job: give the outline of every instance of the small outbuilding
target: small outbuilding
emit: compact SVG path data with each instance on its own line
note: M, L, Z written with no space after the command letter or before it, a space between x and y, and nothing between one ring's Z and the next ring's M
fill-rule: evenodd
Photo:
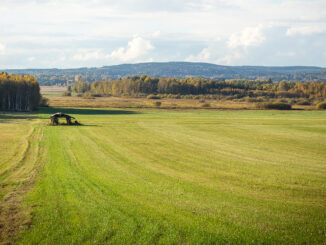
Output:
M53 125L58 125L59 123L59 118L64 118L66 119L67 125L80 125L80 124L76 119L74 122L71 120L75 119L75 118L69 115L65 114L61 112L57 112L59 113L56 113L50 116L52 126Z

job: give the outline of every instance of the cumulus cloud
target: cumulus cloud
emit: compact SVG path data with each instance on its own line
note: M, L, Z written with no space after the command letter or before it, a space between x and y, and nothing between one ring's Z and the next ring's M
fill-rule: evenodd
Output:
M232 48L241 47L257 46L261 44L266 39L262 32L262 27L260 26L256 26L258 27L248 27L241 31L236 33L233 33L229 38L228 43L228 47Z
M211 58L211 54L208 48L204 48L198 55L192 55L188 56L185 60L187 61L198 62L209 62Z
M109 56L110 58L115 59L122 61L131 61L136 60L148 54L149 52L150 51L154 49L154 47L150 41L141 37L135 37L129 42L128 43L127 47L121 47L113 51Z
M101 60L105 61L116 60L125 62L128 61L132 61L147 60L145 61L151 60L151 58L145 57L150 51L154 49L154 47L151 42L151 41L138 36L129 41L127 47L121 47L114 50L109 54L102 49L78 49L77 53L73 55L72 60L77 61L83 61L81 62L90 61Z
M311 35L326 32L326 27L324 26L300 26L296 27L291 27L287 29L286 34L287 36L302 35Z

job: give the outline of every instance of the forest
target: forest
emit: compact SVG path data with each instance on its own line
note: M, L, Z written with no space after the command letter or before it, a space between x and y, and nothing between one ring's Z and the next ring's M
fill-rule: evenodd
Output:
M184 79L170 78L159 78L143 75L141 76L136 76L115 80L89 83L80 81L73 84L70 91L80 94L87 92L99 96L119 96L123 95L134 96L154 94L191 95L210 95L233 96L233 98L252 97L281 98L308 98L313 99L317 98L322 99L326 99L326 84L323 82L299 82L283 81L275 83L271 80L251 80L243 79L219 80L200 78L188 78Z
M9 73L22 74L29 74L36 77L40 85L45 85L49 86L58 84L63 85L77 81L84 81L89 82L118 79L123 77L132 76L140 76L146 74L151 77L178 78L200 77L210 79L238 79L261 80L267 80L270 78L274 81L280 81L284 80L289 81L315 82L322 81L326 81L326 68L307 66L284 66L276 67L254 66L227 66L205 63L181 62L150 62L148 63L125 64L109 66L88 68L60 69L25 69L3 70Z
M41 100L40 88L36 78L34 76L26 75L19 75L9 74L3 71L0 75L0 110L7 111L30 111L36 109L39 104Z

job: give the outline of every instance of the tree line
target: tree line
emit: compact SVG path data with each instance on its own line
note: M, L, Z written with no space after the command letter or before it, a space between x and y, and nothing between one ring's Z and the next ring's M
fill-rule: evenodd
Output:
M9 74L5 72L0 72L0 110L13 111L30 111L36 109L39 104L41 100L40 88L36 78L34 76L26 75L21 75Z
M199 78L188 78L184 79L170 78L156 78L143 75L108 81L97 81L92 83L82 82L82 81L74 83L71 89L73 92L80 93L90 92L94 95L103 96L119 96L124 95L133 96L137 95L160 94L200 95L215 94L226 96L236 96L239 98L247 96L252 97L264 96L270 98L326 98L326 83L322 82L293 82L283 81L275 83L271 80L252 80L242 79L222 80Z

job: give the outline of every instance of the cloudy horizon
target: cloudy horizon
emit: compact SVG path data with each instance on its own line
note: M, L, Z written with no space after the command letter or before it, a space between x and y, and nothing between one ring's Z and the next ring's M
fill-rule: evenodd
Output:
M244 65L289 66L297 65L326 67L326 1L318 0L246 0L182 0L178 1L166 0L151 1L147 0L78 0L70 0L62 2L55 0L0 0L1 29L0 40L0 69L29 68L58 68L97 67L126 63L180 61L205 62L223 65Z

